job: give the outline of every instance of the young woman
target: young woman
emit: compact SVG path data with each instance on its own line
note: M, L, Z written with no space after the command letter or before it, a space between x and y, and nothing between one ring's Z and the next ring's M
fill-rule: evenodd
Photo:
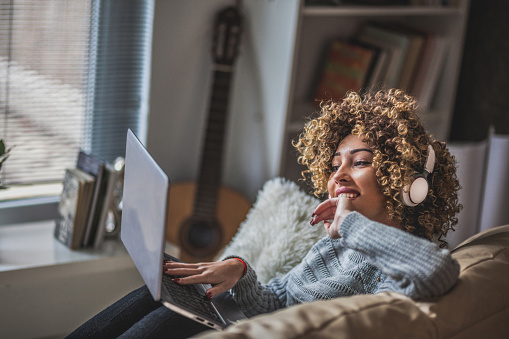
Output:
M457 197L459 187L455 172L454 160L443 144L428 136L415 113L416 103L414 98L399 90L390 90L362 96L352 92L340 103L334 102L323 103L319 117L309 121L295 146L301 153L300 162L306 165L317 196L328 192L329 197L311 213L311 226L322 222L328 234L314 245L303 260L287 274L264 285L258 282L255 272L246 260L232 256L220 262L189 264L170 262L163 264L166 274L184 277L174 280L180 284L208 283L213 285L206 295L210 297L231 289L237 302L248 317L273 311L296 304L359 294L373 294L385 291L395 291L416 299L428 298L443 295L456 283L460 267L447 251L431 241L444 235L458 222L455 216L460 208ZM130 335L153 337L170 333L185 337L207 329L201 325L185 319L153 301L146 288L142 288L127 296L89 321L72 334L79 337L96 336L107 333L111 336Z

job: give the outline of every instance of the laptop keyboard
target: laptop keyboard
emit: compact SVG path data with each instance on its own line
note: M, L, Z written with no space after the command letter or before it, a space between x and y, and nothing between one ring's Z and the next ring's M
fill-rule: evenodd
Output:
M180 276L174 276L163 274L163 284L174 300L181 307L206 318L213 319L220 323L223 322L214 308L211 302L206 296L199 293L193 285L181 285L172 281L175 278L180 278ZM174 259L166 254L165 255L165 260L176 261Z

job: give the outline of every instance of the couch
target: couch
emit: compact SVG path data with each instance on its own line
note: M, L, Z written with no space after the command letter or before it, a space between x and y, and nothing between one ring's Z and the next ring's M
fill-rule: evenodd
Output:
M261 315L238 323L221 332L209 331L196 336L205 339L228 338L444 338L509 338L509 225L494 228L471 237L456 247L452 253L461 266L459 281L445 296L429 300L415 301L401 294L388 292L372 295L360 295L298 305L269 314ZM312 244L324 234L321 227L314 228L309 225L310 213L319 201L304 193L293 183L277 177L266 183L258 195L257 200L234 238L219 258L235 253L247 259L256 270L261 281L267 281L272 277L284 274L304 255Z

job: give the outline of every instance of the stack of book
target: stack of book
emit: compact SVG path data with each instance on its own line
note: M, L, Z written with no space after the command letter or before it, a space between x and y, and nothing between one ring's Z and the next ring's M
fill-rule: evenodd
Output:
M101 244L105 234L108 214L115 199L115 191L119 178L120 172L115 170L111 164L105 162L98 158L80 151L76 168L66 170L60 202L58 207L59 215L56 221L54 236L61 242L72 249L87 248L91 247L96 248Z
M332 42L326 62L314 97L319 100L325 100L330 99L341 100L348 90L358 91L382 87L387 89L394 88L402 89L417 97L421 107L429 107L432 101L436 85L441 72L446 51L445 40L435 34L423 32L403 26L385 24L369 23L360 29L356 35L347 41L338 39Z

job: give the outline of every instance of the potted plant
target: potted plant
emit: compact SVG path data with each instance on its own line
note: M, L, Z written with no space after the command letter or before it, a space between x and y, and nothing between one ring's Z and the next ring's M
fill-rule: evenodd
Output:
M4 162L8 159L9 155L10 152L12 148L6 148L5 144L3 139L0 139L0 171L1 171L2 166ZM5 188L2 184L1 176L0 177L0 189ZM0 172L0 176L1 174L1 172Z

